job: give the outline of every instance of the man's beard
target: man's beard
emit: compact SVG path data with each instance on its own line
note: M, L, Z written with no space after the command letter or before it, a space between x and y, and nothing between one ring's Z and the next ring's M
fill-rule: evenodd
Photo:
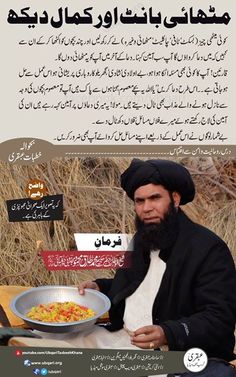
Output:
M136 214L135 223L137 232L136 235L136 241L139 245L137 246L142 248L144 253L146 254L153 250L159 250L168 248L173 245L177 237L178 231L178 223L177 218L178 214L178 210L175 208L173 200L172 200L164 217L159 223L151 223L145 224Z

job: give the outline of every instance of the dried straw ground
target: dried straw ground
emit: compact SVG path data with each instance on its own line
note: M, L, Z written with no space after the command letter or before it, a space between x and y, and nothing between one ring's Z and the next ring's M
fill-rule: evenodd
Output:
M2 163L0 165L1 182L0 187L0 210L1 214L0 231L0 243L1 247L0 258L0 284L30 285L35 286L47 284L76 284L80 281L100 276L105 277L110 276L115 272L106 270L93 271L62 271L48 272L36 252L36 244L38 240L42 240L44 249L53 250L70 250L75 248L73 233L78 232L98 232L105 233L122 232L133 233L133 208L132 203L124 194L119 185L119 175L129 164L131 159L117 158L85 158L83 159L59 159L37 166L12 166ZM196 184L197 194L194 202L184 207L185 212L195 221L207 226L223 238L229 246L236 262L236 232L235 228L236 208L236 159L190 158L177 161L188 167ZM46 182L49 195L64 193L64 220L51 222L35 222L9 223L7 213L5 201L9 199L25 198L25 186L29 180L37 178Z

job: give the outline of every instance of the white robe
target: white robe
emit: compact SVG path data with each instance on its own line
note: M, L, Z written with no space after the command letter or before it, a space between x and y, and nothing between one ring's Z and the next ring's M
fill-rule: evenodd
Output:
M159 251L152 251L150 257L151 259L148 271L144 279L135 292L130 297L126 298L124 316L124 328L121 329L115 332L110 332L102 327L95 325L88 330L79 333L63 334L53 334L36 332L44 338L51 339L63 340L73 347L86 348L113 349L120 349L141 350L140 348L131 344L130 339L129 331L134 331L141 327L153 324L152 323L152 308L154 300L159 289L166 265L159 257ZM157 375L160 377L166 377L166 375Z

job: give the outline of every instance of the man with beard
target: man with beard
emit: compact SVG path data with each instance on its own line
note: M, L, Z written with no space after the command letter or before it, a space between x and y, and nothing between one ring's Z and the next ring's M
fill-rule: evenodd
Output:
M82 283L79 288L80 294L84 294L84 288L96 289L108 295L112 304L110 311L110 348L128 348L127 344L140 349L167 349L177 351L184 351L196 347L204 350L210 359L207 367L200 375L205 377L210 376L228 377L236 376L236 371L226 362L233 359L235 319L236 315L236 282L234 262L227 246L219 237L206 228L192 222L179 207L193 200L195 193L195 187L188 170L181 165L169 160L152 160L144 161L135 158L121 177L121 186L134 202L136 214L136 233L133 240L132 264L130 268L117 270L114 279L100 279ZM107 348L100 343L93 345L95 347ZM117 343L112 335L119 334ZM183 376L192 376L192 373L187 373ZM125 333L130 336L125 338Z

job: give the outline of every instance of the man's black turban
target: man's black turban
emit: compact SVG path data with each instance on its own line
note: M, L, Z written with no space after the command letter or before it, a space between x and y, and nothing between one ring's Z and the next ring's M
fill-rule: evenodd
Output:
M174 191L178 192L181 196L180 204L185 204L193 200L195 193L195 189L193 181L189 172L186 168L179 164L172 161L159 159L143 161L139 159L133 159L130 165L121 176L121 186L126 192L129 197L134 201L134 194L137 188L146 185L150 183L163 185L168 190L173 192Z

